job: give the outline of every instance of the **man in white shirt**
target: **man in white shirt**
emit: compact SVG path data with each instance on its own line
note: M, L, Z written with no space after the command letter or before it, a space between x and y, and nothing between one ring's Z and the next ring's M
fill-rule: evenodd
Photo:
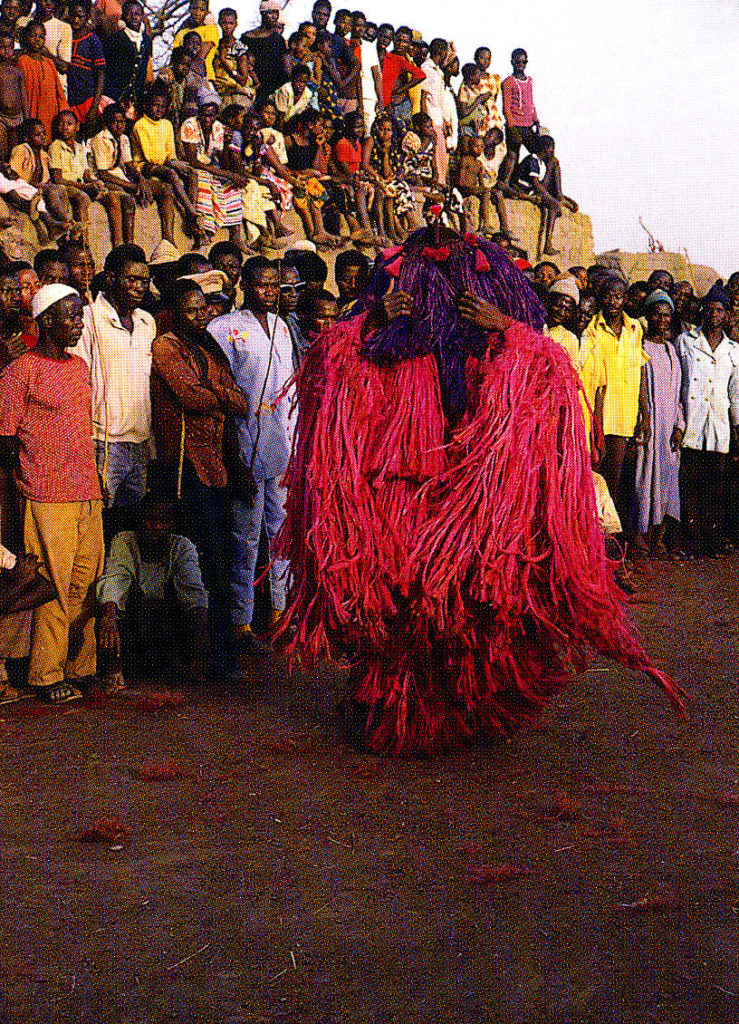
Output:
M244 469L251 471L255 486L255 496L252 503L246 494L234 496L232 528L233 541L231 618L237 640L254 641L251 626L254 601L254 579L262 522L265 527L270 553L274 539L285 517L286 490L280 483L290 458L294 417L290 415L294 395L292 389L281 399L282 392L293 371L292 341L287 325L276 314L280 280L278 267L263 257L254 257L242 266L243 309L211 321L208 330L228 359L235 381L250 403L250 415L237 421L239 456ZM273 624L285 609L285 588L288 564L276 559L270 567L270 586Z
M351 17L352 30L349 45L359 60L361 69L360 78L362 106L366 128L369 133L377 113L378 99L375 88L373 69L379 67L379 58L376 44L363 39L366 27L366 16L360 11L354 11Z
M438 176L441 183L446 184L448 157L445 130L445 85L444 74L442 69L448 53L448 42L437 37L430 43L429 58L420 66L426 76L421 85L421 110L430 117L437 135L435 150Z
M713 555L720 553L723 547L723 496L726 459L730 446L736 447L739 440L739 345L731 341L724 331L728 313L726 300L718 296L706 302L703 309L702 326L694 328L677 337L676 346L682 369L682 401L686 425L682 444L681 467L681 492L682 520L689 549L694 553Z
M76 351L89 366L93 392L93 430L97 464L107 508L131 506L139 502L145 494L148 463L150 458L151 422L150 382L152 343L157 333L154 318L139 307L148 290L150 275L143 250L137 245L121 245L111 251L105 262L108 284L92 303L85 307L83 335Z

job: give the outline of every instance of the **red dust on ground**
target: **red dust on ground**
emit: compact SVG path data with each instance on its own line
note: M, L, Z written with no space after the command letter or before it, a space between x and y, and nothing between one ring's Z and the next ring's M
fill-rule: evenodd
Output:
M651 652L695 697L689 724L676 719L651 683L599 661L549 708L539 729L438 760L390 762L360 754L341 739L336 711L346 676L334 666L291 678L278 658L254 668L252 686L240 692L186 689L178 680L141 689L144 699L92 700L39 717L7 707L0 722L2 753L3 922L0 961L3 1024L272 1024L448 1024L495 1021L516 1024L711 1024L739 1020L739 770L737 624L739 561L658 568L631 613Z

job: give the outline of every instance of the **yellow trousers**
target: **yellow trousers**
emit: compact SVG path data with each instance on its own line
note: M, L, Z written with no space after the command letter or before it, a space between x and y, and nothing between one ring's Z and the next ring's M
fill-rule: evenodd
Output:
M104 549L101 500L58 503L29 502L25 504L24 535L26 550L39 558L41 570L57 587L58 598L34 610L28 684L35 687L56 685L66 678L71 681L96 674L95 608L95 583L103 571Z

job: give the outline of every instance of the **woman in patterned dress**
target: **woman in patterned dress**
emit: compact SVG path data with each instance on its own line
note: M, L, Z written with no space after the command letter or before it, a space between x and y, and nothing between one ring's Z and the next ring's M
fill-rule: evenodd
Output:
M182 124L180 133L186 160L198 173L197 213L202 216L206 235L210 238L222 227L228 227L230 241L242 248L239 229L242 217L241 187L244 181L243 175L226 170L220 165L226 143L224 126L217 118L220 108L219 96L210 89L202 89L198 96L198 116L186 119Z
M363 168L373 179L376 186L373 213L379 235L391 242L399 242L405 238L406 232L399 218L408 214L414 209L413 197L409 186L404 177L405 156L398 128L392 117L383 113L375 120L371 134L365 143L363 158Z

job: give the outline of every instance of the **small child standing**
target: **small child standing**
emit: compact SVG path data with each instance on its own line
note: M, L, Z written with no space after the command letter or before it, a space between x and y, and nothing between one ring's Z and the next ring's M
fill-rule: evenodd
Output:
M475 51L474 58L475 64L480 68L481 74L479 87L484 91L490 91L490 98L485 105L487 118L480 124L479 133L484 136L486 132L494 128L503 129L504 123L497 106L497 99L501 91L501 77L495 73L490 73L489 69L492 58L491 50L484 46L479 48Z
M463 83L458 92L459 134L470 136L484 133L488 118L488 105L492 97L492 93L481 86L482 71L477 64L467 63L462 68Z
M0 161L6 162L10 152L18 141L18 129L24 119L24 109L28 106L25 79L21 70L17 67L13 53L14 41L11 31L3 29L0 32Z
M49 138L52 134L52 122L59 113L69 109L64 89L53 60L44 54L46 35L44 25L39 22L31 22L23 34L25 45L25 52L18 57L17 66L24 76L27 99L27 116L39 119L43 124Z
M479 136L464 134L460 136L458 165L455 170L455 184L464 200L464 213L460 219L461 231L478 230L479 224L491 227L490 189L485 186L483 178L484 170L479 158L483 151L483 144Z
M202 79L205 84L208 74L205 60L201 56L202 42L200 37L196 31L191 30L186 32L182 39L181 45L183 49L191 58L191 71Z

